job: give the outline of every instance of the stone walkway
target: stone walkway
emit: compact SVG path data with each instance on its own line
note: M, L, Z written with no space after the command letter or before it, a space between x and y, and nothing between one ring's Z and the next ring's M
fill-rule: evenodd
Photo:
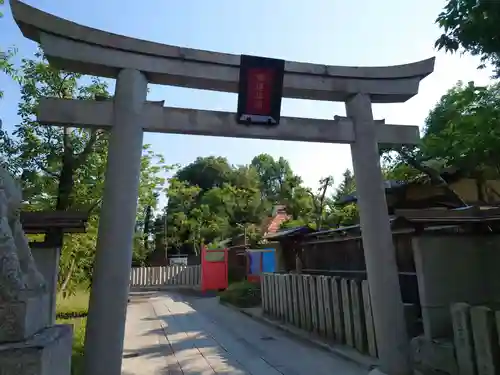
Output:
M219 304L216 298L202 298L171 293L156 293L146 297L133 297L128 308L122 375L212 374L295 375L356 375L366 374L366 371L356 365L316 348L295 340L284 333Z

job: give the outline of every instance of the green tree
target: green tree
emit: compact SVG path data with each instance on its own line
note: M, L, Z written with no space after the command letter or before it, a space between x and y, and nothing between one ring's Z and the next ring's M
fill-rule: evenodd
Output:
M5 166L14 174L21 178L27 210L70 210L87 211L90 215L88 231L84 234L67 235L64 239L61 260L60 285L63 289L71 287L81 282L85 277L88 282L91 275L100 206L107 155L108 133L101 130L76 129L71 127L42 126L36 122L36 111L40 98L45 96L58 98L91 100L97 98L110 98L106 84L97 78L90 78L89 83L84 84L81 75L58 70L50 66L41 53L37 52L34 59L23 59L20 69L21 100L18 109L20 121L11 135L3 132L0 152ZM141 168L138 221L144 221L144 213L147 206L156 207L159 190L163 187L164 181L160 173L170 168L165 165L162 157L155 154L145 145ZM62 233L51 233L52 239L58 241L62 239ZM140 242L136 241L136 249L140 249Z
M248 188L226 184L220 189L220 202L226 213L230 226L234 228L239 224L260 224L264 218L264 217L268 215L271 208L266 201L261 199L260 192L257 188Z
M17 51L15 48L10 48L6 50L8 51L2 51L4 50L0 49L0 72L2 72L6 74L15 79L17 79L16 71L12 62L12 59L15 55ZM2 98L4 94L3 90L0 90L0 99Z
M304 224L299 224L295 226L305 225L309 223L313 210L314 205L310 190L303 186L300 185L296 187L287 191L282 202L284 205L285 203L287 213L291 216L292 220Z
M92 204L88 199L88 193L93 192L95 198L102 194L102 179L94 180L103 174L106 155L107 134L101 130L76 129L71 127L41 126L36 122L36 111L41 96L69 99L94 99L97 95L109 97L106 84L94 77L89 85L79 85L81 74L67 73L51 67L40 52L36 52L35 59L23 59L20 70L21 80L21 100L18 111L21 121L15 128L12 137L4 139L3 152L10 170L22 178L26 198L33 208L51 208L57 210L66 210L83 204L74 193L74 185L78 182L85 186L90 186L84 194L85 204Z
M190 186L198 186L203 191L207 191L215 187L220 187L225 183L229 182L230 176L232 172L232 168L226 158L209 156L211 157L199 157L192 163L178 170L174 177L178 180L187 182Z
M460 171L466 176L476 180L479 193L483 191L482 186L486 178L497 178L500 174L500 130L498 126L500 122L500 83L495 83L486 87L476 86L472 81L465 85L460 82L446 93L432 110L426 120L426 126L423 141L422 153L429 159L440 162L441 166L445 168L453 167Z
M314 225L317 230L321 230L325 217L329 215L328 209L329 205L328 204L329 202L327 194L327 191L333 186L334 180L332 176L328 176L320 179L319 184L320 185L316 193L310 192L313 204L313 211Z
M355 179L353 174L350 169L346 169L343 174L343 178L341 182L337 187L332 197L332 201L330 205L329 215L326 219L327 224L331 227L346 226L353 225L359 222L359 211L356 203L344 204L339 207L339 202L343 198L351 194L355 193L356 187Z
M343 174L343 178L341 182L336 189L333 197L334 201L338 201L344 197L354 192L356 187L355 180L353 173L348 169L346 169Z
M442 12L438 16L436 21L443 30L443 33L436 42L436 47L447 51L454 52L461 50L480 57L482 63L480 67L484 67L486 62L492 63L495 69L495 73L497 77L500 75L500 31L498 26L500 23L500 2L492 0L447 0L446 4Z
M12 62L12 58L13 58L17 51L14 47L9 48L5 51L0 46L0 71L10 76L15 79L17 79L16 71ZM0 0L0 6L3 7L4 5L4 0ZM3 96L3 92L0 88L0 100ZM4 17L3 16L3 12L0 11L0 18Z
M299 176L294 175L288 161L281 156L277 161L270 154L261 154L253 158L251 165L256 170L260 183L260 187L262 198L269 201L274 204L283 204L284 199L289 199L292 194L293 196L293 190L299 186L302 182Z
M351 203L344 206L340 209L336 209L334 212L334 216L331 216L330 220L337 224L334 226L347 226L354 225L359 223L359 210L357 204Z
M423 152L430 158L442 160L446 166L452 165L470 172L486 168L494 168L496 173L500 173L500 130L498 125L500 121L500 84L496 83L488 87L476 86L473 81L465 85L460 82L447 92L430 112L426 120L425 134L423 141L424 147Z
M166 235L166 215L162 212L155 217L154 222L154 232L153 236L154 240L154 252L165 252L167 248Z
M261 199L259 174L253 165L231 166L225 158L215 157L207 158L198 158L192 163L178 170L170 181L167 195L168 203L166 212L167 234L167 241L170 248L177 252L191 252L198 254L201 245L214 242L245 232L257 233L260 229L260 223L270 210L269 201Z
M431 183L437 185L448 186L442 175L444 171L452 169L458 171L464 176L475 180L478 188L480 202L485 199L482 195L485 179L496 178L500 175L500 131L498 127L500 120L500 83L495 83L485 87L475 85L472 81L466 84L459 82L445 94L431 111L426 119L422 144L418 147L401 147L394 153L385 154L387 176L394 179L409 181L416 181L426 179ZM451 193L456 194L448 187Z
M166 241L169 247L173 247L177 253L188 240L192 227L189 222L190 220L189 213L196 207L196 203L201 190L198 186L193 186L184 180L180 180L174 177L169 180L169 185L167 191L168 204L166 208L164 221L166 224Z
M328 193L334 182L333 177L329 176L319 180L319 187L316 192L311 189L300 186L294 190L294 194L289 201L287 199L287 208L292 218L282 224L282 228L289 228L307 225L319 230L325 225L330 226L335 210L332 199L329 198Z

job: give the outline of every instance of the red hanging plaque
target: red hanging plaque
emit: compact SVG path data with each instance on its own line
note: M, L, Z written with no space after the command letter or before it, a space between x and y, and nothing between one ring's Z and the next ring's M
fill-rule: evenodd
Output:
M238 101L237 122L243 124L278 125L280 120L281 103L283 87L284 69L284 60L280 60L243 55L242 54L240 66L239 89Z

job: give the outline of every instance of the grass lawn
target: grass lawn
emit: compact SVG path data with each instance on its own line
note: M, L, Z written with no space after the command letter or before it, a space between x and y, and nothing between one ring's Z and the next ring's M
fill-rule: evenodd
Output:
M88 308L88 301L89 297L88 292L80 291L74 296L63 298L62 296L58 296L57 303L57 323L64 324L72 324L74 327L73 345L72 366L72 375L81 375L83 371L84 341L85 333L86 319Z

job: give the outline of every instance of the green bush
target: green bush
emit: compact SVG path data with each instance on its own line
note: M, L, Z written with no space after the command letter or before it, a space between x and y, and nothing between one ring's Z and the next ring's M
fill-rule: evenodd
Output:
M57 324L69 324L73 325L72 365L71 374L74 375L83 375L84 343L86 322L86 318L88 311L88 306L89 294L85 291L78 291L75 295L69 296L65 298L60 294L57 299Z
M76 291L78 292L74 295L64 297L61 293L57 297L56 305L57 318L63 319L78 318L86 317L88 313L89 293L85 291Z
M261 303L261 295L260 284L248 282L249 281L243 281L241 282L233 283L224 291L219 294L219 299L223 302L229 303L238 307L245 308L259 306Z
M58 319L57 322L59 324L68 324L73 325L73 335L72 356L71 371L71 375L83 375L84 346L85 333L86 323L86 318L75 318L73 319Z

